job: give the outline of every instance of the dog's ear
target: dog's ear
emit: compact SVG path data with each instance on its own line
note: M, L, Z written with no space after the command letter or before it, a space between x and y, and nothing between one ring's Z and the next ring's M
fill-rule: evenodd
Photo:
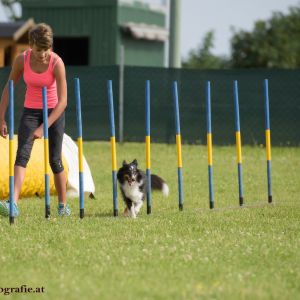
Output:
M127 165L127 164L126 160L123 160L123 167Z
M133 164L137 167L138 165L138 163L136 159L134 159L132 163Z

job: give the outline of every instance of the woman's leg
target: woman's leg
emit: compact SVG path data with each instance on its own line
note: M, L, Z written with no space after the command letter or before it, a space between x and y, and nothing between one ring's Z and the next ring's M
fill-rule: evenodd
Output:
M65 207L66 203L66 180L65 171L63 170L62 172L55 174L54 175L54 180L55 186L58 196L58 202L64 204Z
M16 203L18 202L23 182L25 178L26 168L28 162L30 158L31 153L34 141L33 138L33 133L35 129L39 127L42 122L42 110L28 109L25 108L22 115L19 126L18 133L18 147L17 151L15 164L14 169L14 199Z
M26 168L19 166L15 165L14 168L14 200L17 205L17 203L19 199L20 193L24 179L25 179Z
M64 168L62 162L62 147L63 137L65 125L65 117L64 112L49 128L49 151L50 165L54 175L54 181L56 189L58 196L58 202L61 203L66 204L66 178Z

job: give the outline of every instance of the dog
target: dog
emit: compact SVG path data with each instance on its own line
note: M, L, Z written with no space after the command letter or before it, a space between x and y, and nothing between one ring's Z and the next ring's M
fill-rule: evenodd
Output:
M135 158L131 163L127 163L124 159L122 167L118 170L117 177L122 195L126 206L124 212L125 217L128 215L135 219L143 204L143 202L147 193L147 176L142 170L138 169L138 163ZM151 173L151 189L156 190L160 190L166 198L169 193L169 188L166 182L160 177Z

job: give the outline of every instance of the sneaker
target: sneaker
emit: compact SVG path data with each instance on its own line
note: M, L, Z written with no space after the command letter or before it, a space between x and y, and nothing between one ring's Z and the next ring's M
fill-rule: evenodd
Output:
M71 210L68 204L65 205L65 207L63 203L60 203L58 206L58 215L61 216L70 216L71 214Z
M0 201L0 215L5 216L9 216L10 202L8 201ZM13 215L14 217L18 217L19 215L19 211L18 207L14 201L13 208Z

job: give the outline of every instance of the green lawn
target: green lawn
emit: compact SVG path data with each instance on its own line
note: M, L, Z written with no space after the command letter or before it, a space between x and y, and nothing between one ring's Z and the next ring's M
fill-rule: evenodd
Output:
M112 197L110 144L105 142L84 142L84 153L90 165L96 186L96 200L86 199L85 206L86 216L82 221L78 217L78 199L69 200L74 214L69 218L57 218L56 199L51 197L52 218L48 221L44 219L44 199L24 199L20 204L21 215L14 226L10 226L7 218L0 218L1 241L0 246L0 298L3 298L3 287L19 287L25 283L28 287L45 287L44 294L12 294L17 299L229 299L300 299L300 182L299 178L300 162L300 148L272 148L273 188L274 205L267 204L267 188L265 150L260 147L243 147L243 170L245 207L239 209L235 147L213 147L214 171L215 209L208 210L207 154L206 147L183 145L184 211L178 212L176 145L152 144L152 172L161 175L170 185L170 197L165 199L159 192L152 195L152 216L145 215L145 206L137 219L112 216ZM117 147L118 166L125 159L130 160L137 158L143 170L145 166L144 144L128 143ZM119 210L121 215L124 206L119 196Z

